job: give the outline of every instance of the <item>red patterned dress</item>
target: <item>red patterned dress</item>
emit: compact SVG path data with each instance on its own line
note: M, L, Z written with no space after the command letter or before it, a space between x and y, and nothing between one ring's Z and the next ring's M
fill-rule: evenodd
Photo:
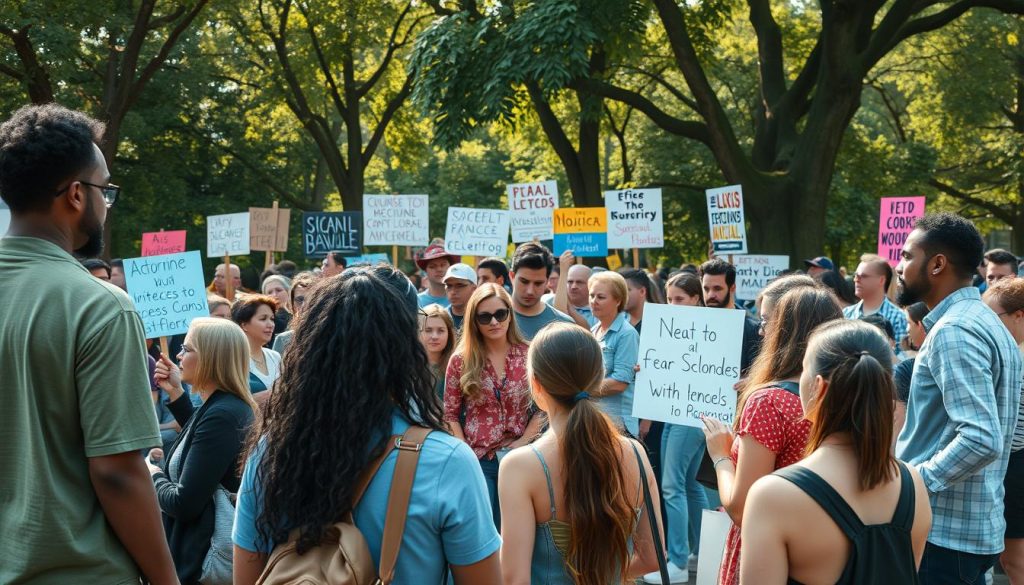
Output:
M512 345L507 352L503 377L499 378L491 362L487 361L481 373L480 390L474 398L468 398L463 394L460 380L465 362L460 354L453 355L447 368L444 395L444 419L448 422L458 422L465 411L465 421L462 426L466 441L479 459L494 459L494 452L500 447L523 436L529 420L529 410L531 399L526 367L527 345Z
M741 414L737 436L749 435L762 445L776 454L775 469L780 469L800 461L803 457L809 434L810 422L804 419L800 398L792 393L778 387L766 387L758 390L751 394ZM719 576L719 585L735 585L739 583L739 564L741 545L740 528L732 524L728 537ZM732 462L738 465L739 440L733 442L731 453Z

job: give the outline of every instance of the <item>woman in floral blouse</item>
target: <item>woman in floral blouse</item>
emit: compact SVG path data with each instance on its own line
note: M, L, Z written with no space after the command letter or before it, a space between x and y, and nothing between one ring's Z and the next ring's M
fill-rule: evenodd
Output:
M466 441L476 454L487 482L495 524L500 527L497 486L499 460L509 450L529 443L540 431L542 420L532 407L526 367L527 345L516 325L511 298L501 286L488 283L480 286L472 295L467 305L466 317L458 350L452 357L447 368L444 396L445 421L449 424L454 435Z

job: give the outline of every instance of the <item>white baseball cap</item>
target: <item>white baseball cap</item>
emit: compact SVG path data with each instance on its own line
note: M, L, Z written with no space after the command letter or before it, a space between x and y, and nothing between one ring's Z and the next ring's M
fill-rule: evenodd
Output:
M451 265L447 270L442 281L444 283L453 278L467 281L474 285L477 285L477 275L475 269L464 263L457 263Z

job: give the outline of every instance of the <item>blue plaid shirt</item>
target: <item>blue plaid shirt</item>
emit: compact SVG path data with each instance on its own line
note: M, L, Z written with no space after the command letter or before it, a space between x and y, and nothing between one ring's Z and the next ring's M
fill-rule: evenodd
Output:
M905 424L897 442L896 453L899 458L915 466L922 476L929 493L933 514L933 525L928 540L935 545L973 554L995 554L1003 550L1005 523L1003 514L1004 480L1021 391L1022 359L1014 341L997 316L982 302L977 288L965 287L946 297L923 319L928 335L915 361Z
M895 335L897 353L900 353L901 342L907 334L908 328L908 323L904 312L900 309L887 298L884 298L882 305L878 309L877 313L883 317L892 325ZM864 315L863 300L853 305L843 309L844 317L848 319L861 319Z

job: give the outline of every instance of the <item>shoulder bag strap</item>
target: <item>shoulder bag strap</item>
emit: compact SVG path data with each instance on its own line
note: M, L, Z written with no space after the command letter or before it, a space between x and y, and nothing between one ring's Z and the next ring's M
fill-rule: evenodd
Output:
M634 442L630 441L636 457L640 473L644 502L648 517L659 568L662 583L671 583L669 576L666 557L664 547L662 541L656 514L654 508L648 481L647 470Z
M394 571L404 531L415 473L421 451L425 440L431 429L412 425L401 438L394 442L394 446L399 452L390 490L384 527L379 569L378 573L381 583L389 585L394 577Z
M358 505L369 485L372 481L383 462L391 452L395 449L397 442L401 437L397 435L393 435L387 440L384 451L375 459L370 462L360 478L353 493L352 507L354 513L354 508Z

